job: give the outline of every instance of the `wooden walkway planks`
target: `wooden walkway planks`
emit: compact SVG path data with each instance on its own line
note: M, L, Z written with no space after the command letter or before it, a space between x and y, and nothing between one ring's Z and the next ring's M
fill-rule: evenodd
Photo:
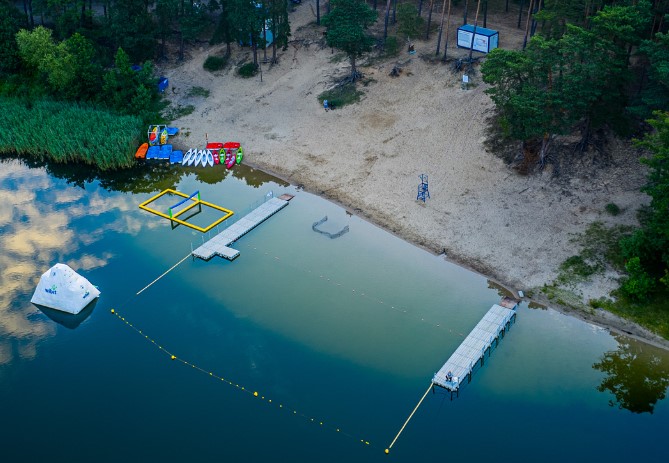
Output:
M486 350L491 348L493 341L497 340L505 331L516 314L515 310L517 302L505 297L500 304L493 305L442 367L433 377L432 383L452 391L457 391L463 379L469 376L478 361L483 360ZM450 381L448 375L449 371L451 375Z
M239 251L228 246L233 243L283 208L288 205L288 201L293 197L290 195L283 195L278 198L273 198L265 202L232 225L191 252L193 256L206 260L211 259L214 255L218 255L231 261L240 254Z

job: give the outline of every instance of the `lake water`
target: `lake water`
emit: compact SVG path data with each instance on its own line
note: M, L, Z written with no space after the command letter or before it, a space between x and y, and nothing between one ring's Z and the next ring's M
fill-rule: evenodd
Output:
M669 433L669 354L550 310L520 305L516 322L485 364L454 400L442 389L429 394L387 456L383 454L427 388L431 378L501 294L488 280L406 243L330 203L243 165L235 170L163 168L136 170L119 177L91 178L85 170L4 160L0 164L0 389L2 462L223 461L369 462L378 461L632 461L640 457L663 462ZM136 294L190 253L202 240L202 234L139 209L137 205L167 187L189 194L199 189L202 199L233 210L237 219L270 194L294 193L290 205L233 245L242 253L233 263L217 257L208 262L188 258L140 294ZM78 317L67 317L29 303L40 275L57 262L68 263L101 289L101 298ZM348 225L349 232L334 240L312 230L313 223L327 216L320 229L334 233ZM201 225L216 219L217 213L205 211L188 219Z

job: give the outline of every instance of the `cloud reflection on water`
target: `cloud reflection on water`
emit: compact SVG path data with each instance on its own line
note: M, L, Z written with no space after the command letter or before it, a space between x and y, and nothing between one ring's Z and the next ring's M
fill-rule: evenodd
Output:
M130 233L139 233L141 226L137 221L117 213L100 218L112 210L128 211L136 207L129 194L106 199L97 188L84 189L66 185L62 181L52 178L44 168L32 168L18 160L2 160L0 164L0 277L0 364L7 364L17 359L32 359L37 355L39 341L55 335L57 326L31 303L30 299L41 275L57 262L65 262L77 271L85 271L105 266L114 256L110 251L98 256L80 253L83 248L101 239L105 231L111 229L129 229ZM73 222L95 216L93 228L88 224L86 233L80 233Z

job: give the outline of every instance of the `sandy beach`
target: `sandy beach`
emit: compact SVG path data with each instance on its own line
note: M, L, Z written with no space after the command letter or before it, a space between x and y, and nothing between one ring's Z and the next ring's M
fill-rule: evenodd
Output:
M195 105L195 112L174 122L184 134L174 144L186 149L212 141L240 141L245 149L244 162L336 202L354 213L425 249L482 274L516 294L520 290L532 295L532 300L665 347L669 343L638 326L599 310L571 310L544 299L539 288L555 280L561 262L579 251L570 240L596 220L611 224L636 224L636 210L649 199L638 190L645 182L645 173L638 161L640 153L624 142L612 142L607 165L599 167L584 159L580 176L555 176L551 169L528 176L520 174L484 148L485 132L493 107L478 74L468 89L461 88L461 74L452 73L450 66L431 62L436 46L436 34L427 42L415 41L416 55L409 55L403 45L400 56L386 61L360 60L360 69L369 81L362 102L326 112L316 97L350 72L348 59L324 45L323 28L315 25L315 0L309 0L297 6L290 16L292 35L288 50L279 52L278 65L261 64L262 74L246 80L236 74L239 65L252 57L249 49L234 46L229 67L212 74L201 67L208 55L223 55L226 45L204 46L191 50L186 60L176 64L171 60L158 69L171 80L167 94L173 105ZM500 30L500 47L520 48L524 32L516 28L517 12L489 12L487 27ZM616 274L606 274L573 290L582 302L605 296L615 287ZM469 51L455 48L455 30L462 20L461 6L457 6L450 27L449 56L465 56ZM416 200L420 174L428 174L430 198L424 202ZM623 212L614 217L604 211L607 203L615 203ZM192 87L209 89L209 97L187 95ZM398 78L388 75L394 65L402 69ZM434 13L433 22L439 22L440 12Z

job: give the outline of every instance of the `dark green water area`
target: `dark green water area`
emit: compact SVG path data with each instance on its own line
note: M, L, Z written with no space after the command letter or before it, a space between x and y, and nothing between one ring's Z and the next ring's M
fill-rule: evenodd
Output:
M484 278L407 243L331 203L249 167L194 169L146 165L122 174L101 177L82 168L46 165L5 158L0 161L0 442L3 462L184 462L233 461L354 462L515 461L519 462L666 461L669 430L669 354L547 308L530 308L523 302L508 333L453 401L443 388L430 392L388 454L384 453L439 369L488 309L500 300L500 289ZM288 206L232 245L242 253L234 262L217 257L207 262L189 257L171 269L209 236L138 209L138 205L168 187L187 194L199 191L202 199L234 211L237 220L270 195L294 194ZM32 305L30 300L40 276L57 262L67 263L102 290L100 298L76 317ZM188 218L200 226L216 219L218 212L205 210ZM334 234L348 226L350 231L334 239L312 230L312 224L328 216L318 229Z

